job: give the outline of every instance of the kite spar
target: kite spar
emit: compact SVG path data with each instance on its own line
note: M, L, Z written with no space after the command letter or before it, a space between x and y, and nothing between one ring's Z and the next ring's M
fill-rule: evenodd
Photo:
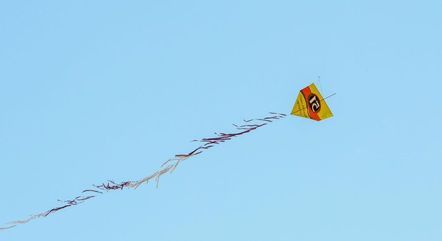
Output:
M244 135L269 124L277 120L285 118L287 115L282 113L270 112L269 115L262 118L245 120L239 125L234 125L237 131L229 133L220 132L211 137L199 139L193 141L201 144L188 153L182 154L178 154L164 162L158 170L147 176L138 180L130 181L117 182L110 180L99 185L93 185L91 188L83 190L80 195L70 200L62 201L60 205L46 211L32 215L25 219L17 220L7 223L4 226L0 227L0 231L13 228L18 225L25 224L33 220L46 217L67 208L76 206L110 191L114 191L128 189L135 189L144 184L154 181L158 187L161 176L168 173L172 173L178 166L183 161L200 154L216 146L240 136ZM319 121L332 117L333 115L325 100L335 94L325 97L324 99L314 84L311 84L300 91L291 112L292 115Z

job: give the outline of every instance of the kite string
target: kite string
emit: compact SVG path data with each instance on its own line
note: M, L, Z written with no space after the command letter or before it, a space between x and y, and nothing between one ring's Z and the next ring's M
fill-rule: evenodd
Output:
M159 186L160 177L165 174L173 172L181 162L190 158L196 156L213 147L237 137L251 132L272 122L286 117L286 114L270 112L270 115L263 118L244 120L242 125L234 125L238 131L231 133L215 133L214 137L205 138L194 140L202 144L187 154L178 154L173 158L166 161L161 165L160 169L148 176L136 181L126 181L118 183L108 179L108 181L99 185L93 185L93 189L86 189L82 191L82 194L91 192L95 195L80 195L71 200L59 201L64 204L40 213L29 216L27 219L13 221L5 224L7 226L0 227L0 231L13 228L20 224L24 224L36 219L45 217L69 207L76 206L90 199L96 198L98 194L102 195L104 192L128 189L128 188L135 189L141 185L146 184L152 179L156 181L156 187Z

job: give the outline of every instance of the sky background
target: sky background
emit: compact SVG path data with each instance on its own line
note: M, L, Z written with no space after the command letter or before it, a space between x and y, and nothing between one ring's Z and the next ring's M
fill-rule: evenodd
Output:
M260 1L254 0L190 1L95 1L77 0L73 1L1 1L0 6L0 180L2 187L0 202L0 224L46 210L58 205L57 199L70 199L86 188L110 179L120 181L138 179L153 172L166 160L175 154L189 151L197 145L190 140L212 135L216 131L229 131L244 118L264 117L269 111L289 113L300 89L321 77L320 88L324 95L338 93L328 101L336 117L319 123L305 119L290 117L224 144L184 162L173 174L164 176L158 189L150 184L138 189L106 194L84 204L0 233L0 240L28 240L65 241L92 240L219 241L223 240L284 241L355 241L434 241L442 239L442 140L442 101L440 97L442 64L442 1Z

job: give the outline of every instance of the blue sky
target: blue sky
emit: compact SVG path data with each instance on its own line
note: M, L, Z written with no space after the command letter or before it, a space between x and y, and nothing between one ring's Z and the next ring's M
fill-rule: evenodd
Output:
M0 240L157 240L264 240L327 240L430 241L442 239L441 112L442 32L442 3L437 1L103 1L4 1L0 3L0 182L3 188L0 203L0 222L5 223L58 205L56 199L69 199L85 188L109 179L118 180L136 179L151 173L164 161L175 154L189 151L196 145L189 140L208 136L217 131L233 130L231 125L244 119L264 116L268 111L289 112L299 90L321 76L320 87L325 94L338 93L328 101L336 117L319 123L293 117L285 119L188 160L171 175L164 176L157 190L151 184L138 189L109 194L52 216L0 233Z

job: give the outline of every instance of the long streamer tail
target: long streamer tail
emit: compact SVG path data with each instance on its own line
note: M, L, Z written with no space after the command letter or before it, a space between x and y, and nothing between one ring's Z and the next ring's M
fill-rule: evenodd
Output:
M275 121L286 117L286 114L270 112L269 115L263 118L244 120L242 124L238 125L234 124L236 131L231 133L215 133L215 136L211 137L193 140L200 143L198 147L187 153L183 154L178 154L164 162L160 167L160 168L151 174L138 180L130 181L117 182L110 180L99 185L93 185L91 188L83 190L80 195L70 200L60 201L60 205L46 211L32 215L25 219L17 220L7 223L4 226L0 227L0 231L13 228L19 225L28 223L36 219L43 218L58 212L64 209L76 206L103 194L107 192L128 189L135 189L142 185L149 183L152 180L156 182L156 186L158 187L161 176L168 173L172 173L178 166L181 162L190 158L198 155L216 146L240 136L244 135L269 124Z

